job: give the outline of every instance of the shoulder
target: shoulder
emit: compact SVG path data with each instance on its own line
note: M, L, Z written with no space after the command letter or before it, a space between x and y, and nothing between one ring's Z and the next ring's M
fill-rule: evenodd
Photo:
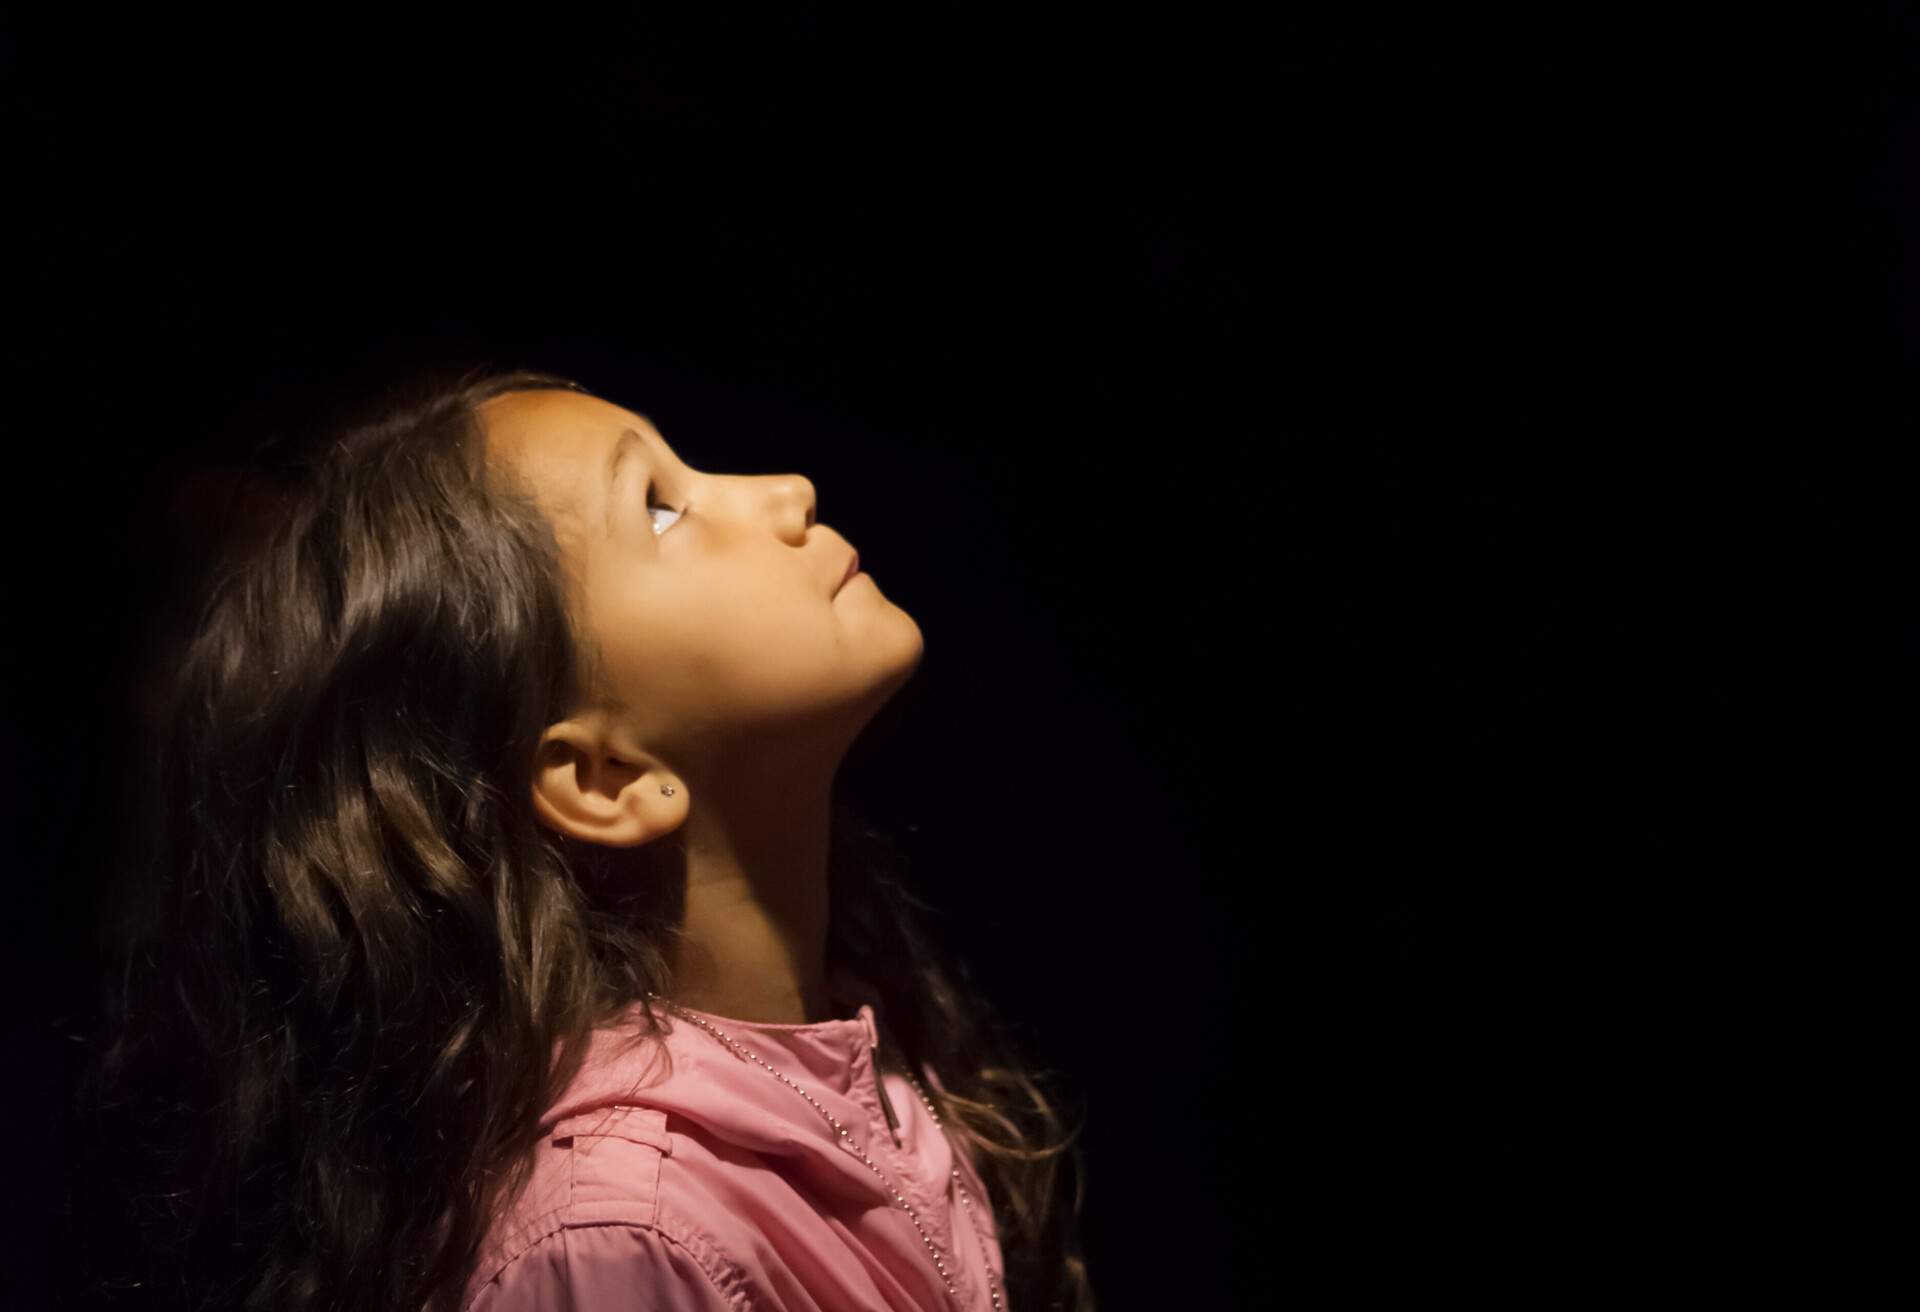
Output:
M756 1312L760 1307L729 1262L694 1232L675 1234L670 1226L623 1223L560 1224L529 1243L484 1281L470 1288L464 1307L469 1312L611 1312L635 1308L670 1308L678 1312Z
M602 1309L661 1306L700 1312L750 1312L764 1305L752 1295L750 1278L706 1231L679 1211L661 1206L662 1161L673 1154L663 1111L619 1105L560 1120L540 1145L530 1183L512 1209L496 1224L468 1286L463 1308L470 1312L592 1312Z

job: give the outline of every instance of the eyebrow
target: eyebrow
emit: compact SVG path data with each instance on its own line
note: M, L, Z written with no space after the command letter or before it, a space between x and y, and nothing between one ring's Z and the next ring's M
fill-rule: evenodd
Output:
M605 532L610 537L613 532L613 519L618 481L625 468L630 462L628 458L645 447L645 437L638 431L630 427L623 429L612 450L607 467L605 505ZM640 418L651 424L645 415L641 414Z

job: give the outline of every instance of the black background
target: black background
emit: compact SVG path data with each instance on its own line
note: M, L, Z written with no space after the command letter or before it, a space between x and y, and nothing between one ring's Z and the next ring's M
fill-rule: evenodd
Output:
M1914 366L1912 47L1900 9L1864 11L1850 30L1678 33L1668 19L1533 10L1068 10L923 4L826 11L704 5L434 18L231 11L11 16L2 47L11 185L6 750L18 1151L30 1176L60 1176L66 1087L94 1001L94 875L126 714L113 671L182 555L177 475L247 448L263 416L373 361L469 352L567 374L650 417L696 468L807 474L829 523L927 635L924 665L847 761L846 788L909 847L977 981L1089 1106L1085 1245L1106 1307L1248 1307L1440 1294L1538 1305L1712 1252L1727 1195L1768 1184L1791 1151L1742 1152L1766 1089L1723 1079L1754 1029L1797 1033L1806 995L1779 973L1817 934L1757 946L1735 924L1771 897L1756 871L1797 854L1800 828L1768 803L1784 743L1826 724L1850 689L1792 661L1845 612L1824 552L1851 529L1824 462L1871 483L1857 439L1894 414L1881 385ZM36 1189L3 1301L42 1305L74 1263Z

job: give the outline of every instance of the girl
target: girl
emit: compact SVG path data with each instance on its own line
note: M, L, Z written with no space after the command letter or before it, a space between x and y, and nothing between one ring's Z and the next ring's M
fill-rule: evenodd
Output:
M127 1220L148 1236L144 1268L100 1287L179 1290L178 1306L452 1312L1093 1308L1077 1237L1080 1148L999 1023L927 932L883 839L832 798L836 770L857 733L919 665L921 631L824 524L804 477L720 475L691 467L647 418L549 373L469 371L449 380L423 374L295 464L262 529L226 548L160 709L150 794L108 1044L83 1087L102 1128L159 1147Z

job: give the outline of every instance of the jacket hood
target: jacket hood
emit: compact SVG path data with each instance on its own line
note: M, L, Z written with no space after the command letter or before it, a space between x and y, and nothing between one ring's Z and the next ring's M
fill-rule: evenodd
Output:
M882 1084L881 1061L900 1070L898 1059L884 1058L876 990L858 977L840 971L830 980L832 997L846 1016L803 1024L753 1023L654 1000L663 1034L646 1034L641 1003L629 1008L616 1025L594 1032L583 1068L542 1120L543 1131L600 1112L639 1107L663 1111L713 1144L781 1161L821 1190L851 1197L886 1197L885 1187L860 1157L861 1149L880 1159L883 1149L898 1151L894 1128L901 1112ZM930 1071L921 1071L922 1080L939 1087Z
M645 1288L664 1306L734 1307L758 1299L812 1312L859 1306L902 1312L952 1308L949 1282L965 1308L988 1310L1006 1271L987 1191L972 1161L934 1118L886 1039L877 992L857 977L837 973L828 980L837 1016L805 1025L749 1022L651 1000L659 1031L648 1028L641 1001L590 1036L582 1067L540 1121L544 1139L525 1191L496 1221L467 1289L470 1301L496 1290L496 1312L617 1302ZM943 1088L928 1066L915 1073L933 1095Z

